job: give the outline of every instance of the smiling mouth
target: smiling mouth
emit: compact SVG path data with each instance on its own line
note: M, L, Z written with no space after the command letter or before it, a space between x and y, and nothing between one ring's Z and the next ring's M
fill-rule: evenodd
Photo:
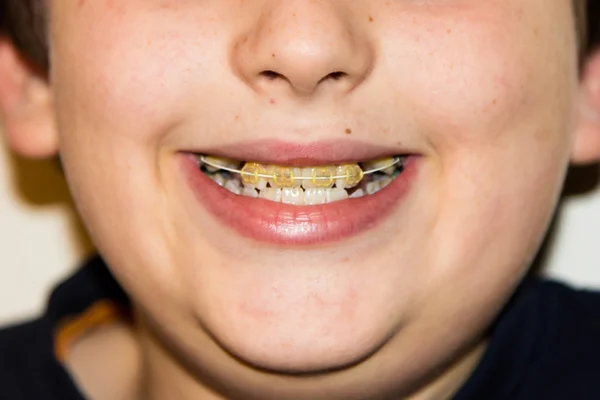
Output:
M384 157L364 162L324 165L316 165L304 167L275 165L199 154L196 155L199 169L214 182L235 195L262 199L278 203L297 206L312 206L332 203L348 199L355 199L374 194L391 184L403 172L407 156Z
M199 210L205 210L225 230L256 241L283 246L304 246L336 242L375 228L389 217L407 198L419 175L424 157L414 149L394 149L379 147L371 144L346 141L336 141L301 144L267 140L241 143L209 149L181 151L176 158L190 190L200 208L192 207L189 215L194 215Z

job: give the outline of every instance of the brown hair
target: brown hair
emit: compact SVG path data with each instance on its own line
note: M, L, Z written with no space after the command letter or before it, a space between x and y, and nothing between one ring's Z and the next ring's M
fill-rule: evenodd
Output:
M48 54L48 48L46 40L46 23L45 0L0 0L0 34L8 35L29 61L44 71L48 70L49 65ZM582 55L584 55L600 44L600 2L593 0L573 0L578 32L580 39Z
M47 71L49 66L48 55L48 49L46 41L46 23L45 0L0 0L0 33L8 36L22 52L28 60L44 71Z

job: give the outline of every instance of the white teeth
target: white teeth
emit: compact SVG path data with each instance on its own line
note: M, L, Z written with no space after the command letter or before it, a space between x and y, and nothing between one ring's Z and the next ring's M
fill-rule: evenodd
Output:
M381 189L381 186L379 182L377 181L370 181L372 182L368 182L366 186L366 191L369 195L373 194L377 192Z
M282 190L277 188L268 188L268 187L261 190L259 196L260 198L276 202L281 202L282 194Z
M304 190L301 188L287 188L281 189L268 187L260 191L251 188L243 187L239 190L241 195L254 198L260 198L276 202L280 202L284 204L301 206L302 205L317 205L330 203L347 199L351 197L346 190L337 188L330 189L322 188L313 188ZM354 194L354 197L360 197L355 194L361 195L365 193L359 188ZM229 189L228 184L224 186Z
M335 187L341 189L351 188L348 186L347 186L344 178L340 178L342 179L336 179L335 183Z
M347 191L343 189L336 188L334 189L327 189L326 192L326 197L327 203L344 200L348 198L349 196Z
M305 190L304 199L304 205L313 205L324 204L327 202L326 193L326 189L322 188L310 188Z
M226 180L222 175L217 173L218 174L210 175L210 179L211 179L221 187L225 185Z
M360 188L359 188L350 195L349 198L359 198L364 196L365 194L364 190Z
M258 183L254 185L250 185L247 187L252 187L259 190L262 190L266 188L268 182L266 178L261 177L260 179L259 177Z
M254 198L258 198L259 194L258 191L252 188L247 187L243 187L242 189L242 193L241 194L245 196Z
M233 193L237 195L240 195L242 191L240 181L233 179L229 180L227 180L224 186L225 188L226 189Z
M282 189L281 202L285 204L298 205L304 205L304 190L300 188L286 188Z

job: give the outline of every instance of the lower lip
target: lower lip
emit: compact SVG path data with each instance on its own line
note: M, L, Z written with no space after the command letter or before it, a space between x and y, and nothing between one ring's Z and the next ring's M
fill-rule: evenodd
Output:
M404 171L386 187L375 194L322 205L308 206L297 206L278 203L262 199L236 195L217 185L199 169L195 155L182 153L180 159L183 172L197 200L220 222L243 236L258 241L278 245L313 245L340 241L374 228L393 212L407 195L418 172L419 156L411 156L407 158Z

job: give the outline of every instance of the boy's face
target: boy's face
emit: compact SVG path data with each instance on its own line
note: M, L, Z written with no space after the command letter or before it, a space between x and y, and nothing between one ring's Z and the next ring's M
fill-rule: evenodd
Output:
M149 322L190 363L220 382L234 372L237 388L299 390L305 393L358 393L364 397L381 390L405 390L464 351L498 311L529 266L551 218L573 146L578 87L575 32L570 0L329 1L325 0L87 1L50 1L51 79L61 158L76 202L97 246ZM286 233L257 213L247 211L254 200L235 201L193 171L185 152L217 153L248 161L257 154L285 166L287 157L321 158L320 164L336 164L323 155L347 152L360 162L357 148L381 148L386 155L412 153L409 171L366 203L329 205L323 217L315 207L316 223L285 222ZM274 376L289 372L324 373L318 378ZM370 224L353 214L369 212ZM273 371L267 375L247 365Z

